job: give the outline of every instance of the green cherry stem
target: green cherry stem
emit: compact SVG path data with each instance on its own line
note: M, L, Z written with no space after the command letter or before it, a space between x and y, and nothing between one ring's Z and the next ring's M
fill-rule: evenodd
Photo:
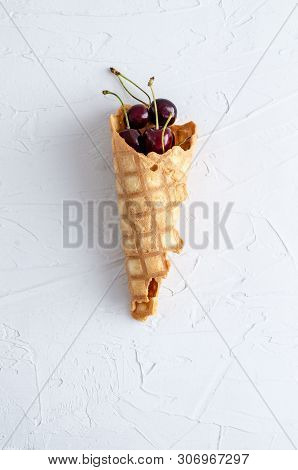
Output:
M141 103L148 107L151 105L151 100L149 94L143 89L138 85L130 79L114 68L110 66L110 71L116 76L117 76L121 84L128 94L135 99ZM126 80L127 81L133 85L146 95L149 101L149 105L145 102L134 95L126 86L122 79Z
M162 130L162 147L163 153L165 152L164 143L164 136L166 128L172 117L173 116L171 112Z
M143 104L144 104L144 106L148 107L148 103L144 102L144 101L137 97L132 93L130 91L126 86L123 81L120 75L118 75L118 78L121 84L127 93L133 98L139 102ZM150 107L150 104L149 105Z
M154 77L152 77L149 79L148 86L150 87L153 99L155 112L156 122L156 129L159 129L158 113L157 110L156 100L153 88Z
M105 95L109 95L108 94L115 96L118 99L121 104L125 117L127 128L128 129L130 129L130 126L128 117L127 112L125 108L125 106L122 100L116 93L108 91L109 90L104 90L101 92Z

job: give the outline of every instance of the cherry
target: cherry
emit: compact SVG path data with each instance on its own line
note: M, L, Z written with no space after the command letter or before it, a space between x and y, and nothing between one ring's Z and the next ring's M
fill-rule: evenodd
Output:
M170 100L161 98L157 98L159 99L156 99L156 104L158 115L159 121L162 126L165 124L171 112L172 116L172 117L170 121L169 120L169 125L171 125L175 122L177 115L177 109L175 105ZM150 122L154 123L155 119L155 108L154 103L151 103L151 105L149 109L149 118Z
M148 107L147 107L142 104L137 104L133 106L128 110L128 117L131 129L140 129L144 127L145 127L148 122L149 113L148 112Z
M160 154L162 154L168 150L171 149L174 144L174 136L170 128L162 129L149 128L145 131L143 135L144 147L146 154L150 152L154 152Z
M124 130L119 132L119 134L125 141L128 145L137 151L137 152L142 153L143 149L143 138L141 132L136 129L126 129Z
M125 118L127 128L124 130L119 132L119 134L125 141L129 146L133 148L138 152L142 152L143 145L143 141L142 134L136 129L131 129L126 109L122 100L116 93L108 91L109 90L104 90L101 92L105 95L110 94L114 96L118 99L121 104Z
M172 114L171 111L162 129L159 126L159 118L157 110L157 106L153 88L154 77L151 77L148 83L148 85L151 89L155 111L155 123L156 127L147 129L143 134L144 148L146 153L153 152L160 154L162 154L171 148L174 144L174 135L171 130L171 129L167 127L172 118Z

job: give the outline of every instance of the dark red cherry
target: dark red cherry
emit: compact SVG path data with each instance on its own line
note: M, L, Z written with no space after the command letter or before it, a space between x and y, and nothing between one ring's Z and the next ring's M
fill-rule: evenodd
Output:
M146 126L148 122L149 116L148 108L142 104L137 104L133 106L127 111L130 127L133 129L140 129Z
M162 154L173 147L174 143L174 135L170 128L166 128L164 132L164 149L162 143L162 137L163 129L150 128L145 131L143 135L143 142L145 153L154 152L160 154Z
M130 147L134 148L137 152L141 152L141 154L143 150L142 135L138 130L134 129L126 129L120 132L119 133L119 134L125 141Z
M177 109L175 105L169 100L161 98L157 98L156 101L159 123L160 126L164 126L171 112L172 116L171 120L170 120L168 125L172 125L175 121L177 116ZM149 110L149 118L150 122L155 123L155 113L154 102L152 102L150 107Z

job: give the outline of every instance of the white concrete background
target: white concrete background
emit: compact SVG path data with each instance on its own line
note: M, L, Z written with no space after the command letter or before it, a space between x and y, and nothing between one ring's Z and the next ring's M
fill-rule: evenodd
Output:
M0 304L0 443L8 448L29 449L171 449L290 449L298 445L298 280L297 161L298 129L298 8L293 14L234 103L233 98L295 4L291 1L237 0L108 0L9 0L2 3L18 28L0 7L1 120L0 223L1 263ZM62 199L75 199L81 201L115 199L114 179L89 137L111 163L108 117L117 104L98 93L103 88L121 89L106 68L112 64L144 84L150 75L155 74L157 95L170 98L177 104L180 122L193 118L200 127L199 150L223 112L227 113L189 174L190 201L235 203L227 226L235 249L192 249L187 242L183 254L173 259L200 301L200 305L174 267L162 290L158 316L142 325L129 317L126 276L120 276L57 368L59 362L124 262L120 247L109 252L99 248L67 250L62 247Z

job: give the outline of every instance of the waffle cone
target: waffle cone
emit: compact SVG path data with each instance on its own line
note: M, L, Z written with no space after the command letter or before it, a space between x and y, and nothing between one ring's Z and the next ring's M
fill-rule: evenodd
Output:
M120 107L116 114L110 116L112 136L113 159L116 178L116 184L122 236L122 244L125 255L126 266L131 296L131 315L138 320L144 320L156 312L158 295L162 279L166 277L170 267L170 263L167 256L168 251L179 253L182 249L183 243L175 226L179 216L179 205L187 198L186 179L186 172L190 165L196 141L196 126L192 121L182 125L172 125L171 129L175 135L175 146L161 156L153 152L146 155L137 152L127 144L118 132L125 129L123 111Z

